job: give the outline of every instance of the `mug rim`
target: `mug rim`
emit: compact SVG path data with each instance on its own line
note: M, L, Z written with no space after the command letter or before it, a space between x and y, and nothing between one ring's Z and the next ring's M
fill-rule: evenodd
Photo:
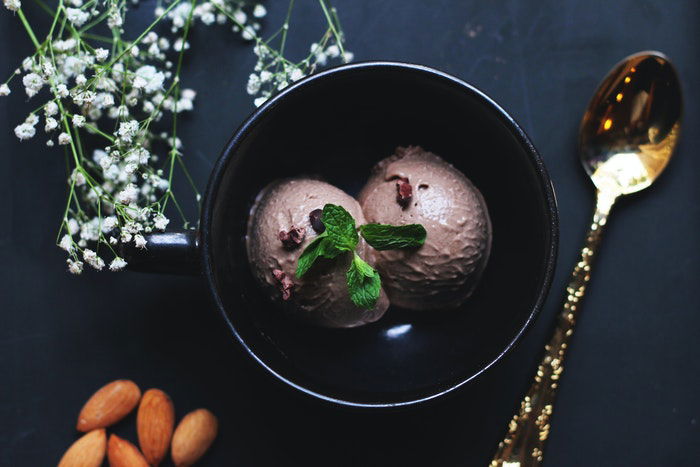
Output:
M238 128L225 146L212 169L202 205L200 224L200 243L202 269L220 314L244 351L275 379L314 399L335 405L358 408L392 408L413 406L432 401L455 391L477 378L501 360L521 339L541 310L551 287L558 254L559 232L559 217L556 197L551 179L539 153L525 132L510 114L486 94L474 86L454 76L427 66L404 62L386 61L365 61L333 67L307 77L289 86L256 109ZM499 121L503 123L524 150L534 169L546 203L546 228L549 238L545 268L536 299L527 318L513 338L488 364L475 373L446 388L442 388L425 396L397 402L359 402L330 396L313 390L291 380L270 367L246 342L230 319L215 284L212 253L211 226L214 202L227 164L234 159L241 143L264 115L275 107L288 96L316 81L326 79L332 76L368 69L393 69L426 74L431 78L443 80L455 85L476 98L494 111Z

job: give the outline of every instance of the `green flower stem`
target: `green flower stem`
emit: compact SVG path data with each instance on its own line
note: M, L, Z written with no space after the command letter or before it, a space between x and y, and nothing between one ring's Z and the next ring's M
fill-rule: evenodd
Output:
M168 185L167 196L164 201L160 212L163 213L167 205L169 199L172 198L184 221L187 222L183 212L176 200L172 191L172 182L174 174L175 160L179 154L177 148L177 115L178 117L177 107L180 94L180 75L189 32L192 21L193 14L196 3L196 0L191 0L191 6L181 39L182 43L178 58L174 80L173 79L174 87L173 93L174 95L173 116L172 135L171 139L170 164L168 180Z
M289 25L292 11L294 6L294 0L290 0L286 16L284 23L282 27L282 33L280 47L280 51L278 52L283 56L286 43L287 34L289 29Z
M319 0L319 3L322 9L331 30L332 31L341 52L341 54L344 54L343 41L338 30L335 25L333 19L330 14L328 8L326 4L326 0Z
M18 16L25 29L36 49L39 50L41 46L36 37L23 12L23 11L20 7L17 11Z

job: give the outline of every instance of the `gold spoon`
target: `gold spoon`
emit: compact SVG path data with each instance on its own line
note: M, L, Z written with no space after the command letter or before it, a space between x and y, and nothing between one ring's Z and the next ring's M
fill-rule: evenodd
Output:
M555 331L548 344L531 386L521 403L519 410L510 423L504 440L500 442L490 466L537 466L542 462L544 445L550 430L550 420L558 386L563 370L563 362L580 310L581 302L590 278L591 266L601 239L601 234L611 209L618 197L639 191L651 185L667 165L676 147L681 124L682 102L680 86L676 71L668 58L659 52L649 51L631 55L615 66L602 82L590 102L581 122L579 141L581 161L597 190L596 207L580 258L573 271L562 312L558 316Z

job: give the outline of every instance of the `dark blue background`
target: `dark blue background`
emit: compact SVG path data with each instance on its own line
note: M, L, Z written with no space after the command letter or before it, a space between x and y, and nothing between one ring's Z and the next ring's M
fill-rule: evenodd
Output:
M520 346L499 365L456 396L428 408L388 414L361 414L320 407L271 382L246 359L213 308L202 280L191 278L102 273L75 278L65 273L64 258L54 243L64 201L64 161L60 150L46 150L41 136L21 144L11 131L37 103L27 101L17 81L12 96L0 99L0 447L0 465L31 466L54 464L76 436L73 428L79 407L96 388L114 378L132 378L143 387L161 387L173 397L178 416L203 405L220 416L221 434L202 465L486 465L529 381L549 331L592 208L592 190L577 160L575 144L578 123L593 89L612 65L626 55L644 49L660 49L676 62L684 86L686 110L681 144L675 159L654 187L619 204L609 226L556 405L546 462L548 466L695 465L700 458L700 364L696 348L700 317L696 293L700 276L699 92L700 78L700 4L695 1L400 1L336 1L355 59L394 59L430 65L463 78L491 95L521 123L544 157L557 189L561 220L561 245L558 271L547 307ZM225 29L199 27L195 30L183 83L198 90L196 110L181 127L187 161L201 186L225 141L253 107L243 88L256 57ZM4 9L0 14L0 73L7 75L32 50L17 19ZM317 2L300 0L292 23L291 46L303 54L322 26ZM280 24L287 2L268 2L268 25ZM129 13L135 22L150 22L151 0ZM134 441L133 415L115 429ZM26 0L29 19L41 23L41 13Z

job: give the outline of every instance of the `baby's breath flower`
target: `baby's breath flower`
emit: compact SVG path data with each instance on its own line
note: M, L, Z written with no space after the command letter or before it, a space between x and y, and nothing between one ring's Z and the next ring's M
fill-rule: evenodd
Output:
M127 266L127 262L123 259L119 257L115 257L111 262L109 266L109 269L114 272L119 271L123 269Z
M108 17L107 24L110 29L115 29L120 28L123 24L123 19L121 15L117 9L113 8L110 12Z
M29 114L25 120L25 123L27 123L33 126L34 126L39 122L39 118L36 114L32 113L30 114Z
M59 243L60 248L70 253L74 249L72 237L68 234L65 234Z
M4 84L0 85L0 96L6 96L10 94L11 92L10 88L9 87L5 82Z
M265 97L259 97L254 100L254 104L256 107L260 107L268 99Z
M190 111L194 110L193 109L193 102L190 100L182 98L183 99L178 100L177 105L177 112Z
M77 105L81 106L84 104L88 104L94 100L96 93L92 91L84 91L76 90L72 96L73 102Z
M115 104L114 97L111 93L105 92L96 94L93 104L96 108L101 109L110 107Z
M256 18L260 18L264 17L267 13L267 11L265 7L261 4L257 4L254 8L253 10L253 14Z
M110 52L106 49L102 48L99 48L95 50L95 56L97 61L101 62L105 61L108 57Z
M31 138L35 135L36 131L34 127L28 123L25 122L15 127L14 131L16 136L21 140L26 140Z
M129 184L121 191L117 194L116 198L118 202L128 205L135 202L138 196L138 190L135 185Z
M246 20L247 20L247 16L244 11L243 11L239 9L233 13L233 17L235 21L241 24L245 24Z
M182 40L182 38L177 38L173 45L173 50L177 52L183 51L183 46L185 50L186 50L190 48L190 46L188 42Z
M42 65L42 71L44 75L45 75L47 79L52 76L55 72L55 68L51 62L47 61L45 61Z
M137 89L143 89L146 93L150 94L161 89L164 81L164 73L157 71L155 67L150 65L145 65L136 70L133 83L133 87Z
M85 249L83 252L83 260L91 266L98 271L103 269L105 265L104 261L91 249Z
M21 3L20 0L4 0L4 6L9 10L14 12L18 11L21 7Z
M85 70L86 66L85 62L77 56L67 56L63 63L62 70L64 75L68 78L76 76L80 74Z
M69 134L65 132L63 132L59 134L58 139L58 144L61 145L66 145L70 144L71 140L71 138Z
M52 46L55 52L66 52L73 49L77 46L77 42L74 38L70 38L65 40L57 40L53 41Z
M54 145L54 141L50 139L46 141L46 146L49 147L53 147Z
M181 91L181 97L192 101L196 98L196 91L192 89L186 88Z
M55 115L58 113L58 106L55 101L50 101L50 102L46 104L44 108L45 114L48 117Z
M59 97L64 98L68 96L69 92L66 85L64 84L59 84L56 88L56 93Z
M104 233L108 233L112 231L118 224L118 219L114 216L110 216L103 219L102 224L102 232Z
M154 219L154 224L155 228L161 230L165 230L165 229L170 221L167 217L166 217L161 213L159 213Z
M66 17L70 23L77 27L81 26L89 19L90 15L88 12L83 11L78 8L65 8Z
M261 85L261 81L260 77L256 74L250 74L247 85L247 90L248 94L253 95L257 94L260 89Z
M137 248L141 249L145 249L147 244L147 242L145 238L140 234L136 234L134 237L134 243Z
M66 227L70 235L74 235L78 233L80 231L80 227L78 222L74 219L69 219L66 223Z
M120 140L126 143L131 143L137 132L139 127L137 120L131 120L126 122L121 122L119 126L118 133Z
M304 74L301 69L295 67L291 72L290 75L290 79L293 81L297 81L303 78Z
M260 73L260 80L264 83L270 81L274 76L272 73L266 70L265 70Z
M73 115L72 119L72 123L75 127L79 128L84 126L86 121L85 117L81 115Z
M44 129L47 133L52 131L58 128L58 121L51 117L47 117L45 121L45 125Z
M87 182L83 173L77 169L75 169L72 174L71 176L71 180L75 183L76 186L81 186L83 185Z
M80 261L69 258L67 259L68 269L72 274L81 274L83 270L83 263Z
M251 40L255 38L255 29L249 26L246 26L243 30L242 34L241 35L243 39L247 40Z
M340 51L339 47L335 44L332 44L334 45L330 45L326 50L326 53L328 57L333 58L338 57L340 53Z
M32 72L25 75L22 81L25 87L26 93L30 98L37 94L42 87L44 83L42 78L37 74Z

